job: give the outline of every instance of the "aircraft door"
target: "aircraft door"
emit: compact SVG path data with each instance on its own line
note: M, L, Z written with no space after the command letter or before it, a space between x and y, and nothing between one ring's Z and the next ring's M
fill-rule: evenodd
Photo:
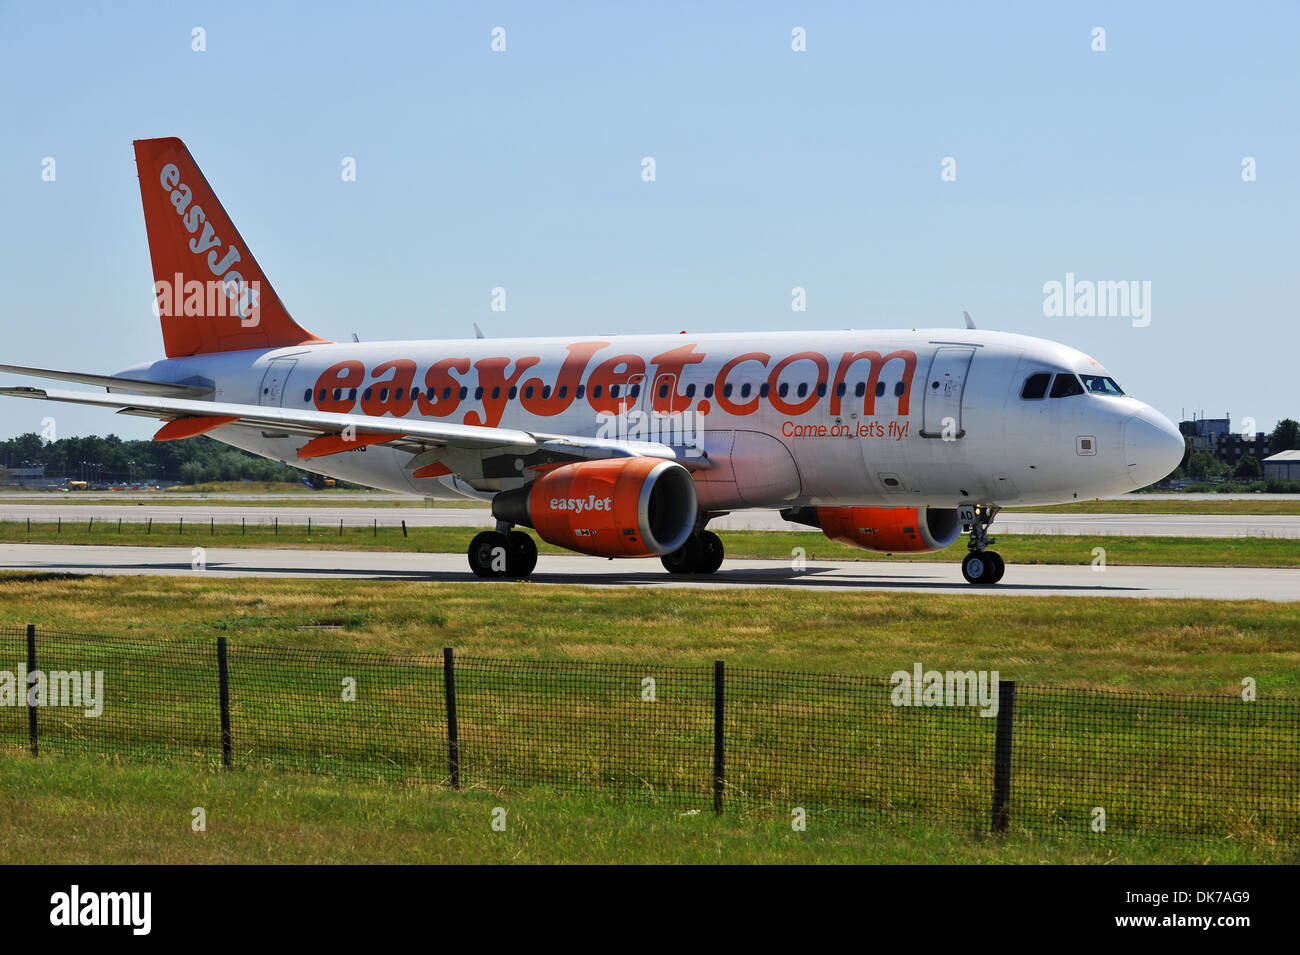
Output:
M969 368L975 349L970 347L944 346L938 348L931 362L929 373L924 382L924 400L923 425L920 435L927 438L941 438L946 434L959 439L966 433L962 425L962 400Z
M259 404L266 406L281 406L284 398L286 382L298 359L292 358L277 358L270 362L262 380L259 396Z

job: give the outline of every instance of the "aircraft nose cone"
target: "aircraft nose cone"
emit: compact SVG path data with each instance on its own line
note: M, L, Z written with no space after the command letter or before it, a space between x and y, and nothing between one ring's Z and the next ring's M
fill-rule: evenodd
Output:
M1164 478L1180 465L1185 449L1185 440L1174 424L1153 408L1145 408L1130 417L1125 423L1123 435L1123 448L1128 472L1136 487L1144 487Z

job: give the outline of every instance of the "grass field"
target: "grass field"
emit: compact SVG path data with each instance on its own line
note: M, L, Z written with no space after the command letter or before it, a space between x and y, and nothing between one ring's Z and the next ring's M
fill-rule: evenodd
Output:
M1061 841L1015 831L1004 837L979 837L919 826L883 831L812 814L806 832L793 832L786 819L749 815L688 814L658 808L528 790L509 794L328 780L260 771L219 772L186 764L139 765L88 758L32 758L22 755L0 758L0 864L423 863L979 863L1283 863L1296 861L1294 851L1221 842L1177 843L1107 839ZM190 826L195 806L206 811L207 831L194 832ZM491 820L495 807L506 808L506 831L492 831Z
M27 624L165 642L209 641L221 633L240 643L427 653L452 644L459 652L527 659L654 663L707 663L720 657L737 666L883 676L922 660L928 668L999 669L1004 678L1072 686L1232 692L1248 674L1267 692L1300 695L1300 604L1248 601L1070 599L957 595L939 599L923 594L719 589L668 594L636 588L602 590L595 598L587 588L498 582L446 583L371 581L60 576L7 571L0 575L0 624Z
M262 547L431 553L464 553L480 527L439 527L409 528L404 535L400 525L364 526L313 525L310 536L305 524L272 524L224 525L205 522L103 523L65 521L61 525L56 522L0 522L0 542L164 546ZM1131 536L1023 535L997 534L996 550L1011 564L1091 565L1095 559L1094 548L1103 547L1108 565L1172 566L1300 567L1300 541L1278 538L1194 538ZM807 560L893 560L959 563L966 551L959 543L943 551L888 556L855 548L830 540L819 532L753 531L720 531L729 558L792 560L795 548L802 548ZM569 553L562 548L539 541L539 554Z
M968 766L917 804L933 817L925 824L890 811L875 825L816 812L807 833L791 833L784 813L763 802L720 818L683 814L680 806L548 792L512 782L509 794L450 793L436 786L350 783L246 767L225 775L204 769L213 760L211 648L215 635L228 635L233 647L355 648L428 654L453 644L460 654L535 660L630 662L671 667L725 658L729 666L886 676L919 660L928 668L999 669L1004 678L1072 686L1235 692L1243 674L1256 678L1262 695L1297 695L1300 607L1259 602L1050 600L709 590L674 602L642 590L607 591L597 601L581 588L535 588L525 583L435 584L295 581L56 577L0 575L0 621L127 637L139 649L126 668L135 681L90 732L33 760L12 749L0 760L0 830L6 861L22 861L40 850L63 861L287 861L440 860L592 861L611 858L706 861L1285 861L1293 852L1256 827L1247 804L1229 803L1243 841L1166 843L1155 837L1090 842L1050 835L1021 831L1002 841L973 835L963 821L983 814L989 723L969 714L934 717L901 736L866 732L842 758L862 761L889 805L917 794L887 769L902 757L935 767ZM1134 718L1102 710L1058 726L1051 698L1025 696L1025 727L1040 727L1021 750L1017 805L1043 801L1079 817L1078 800L1096 794L1056 788L1077 773L1076 762L1165 774L1172 792L1195 793L1197 783L1248 793L1252 774L1288 772L1267 762L1188 760L1139 742L1149 735ZM275 743L369 774L394 771L392 705L409 714L399 683L388 682L380 709L326 717L315 681L337 686L333 665L281 656L257 672L276 689L256 697L236 678L236 735L255 763ZM475 687L470 667L461 725L477 767L503 759L496 781L548 742L546 722L515 717L522 688L543 713L578 714L593 728L590 754L564 772L590 773L618 721L604 696L550 679ZM763 701L794 686L784 681L746 703L743 693L735 699L732 766L754 793L778 728ZM839 692L806 704L834 727L864 716ZM1142 799L1146 787L1098 776L1118 821L1121 799ZM110 742L115 726L128 728L118 763L71 755ZM183 713L195 740L131 712ZM498 804L514 812L514 836L490 831L485 816ZM186 762L136 765L136 746L190 756ZM401 758L426 767L438 747L436 733ZM637 748L637 775L678 771ZM209 809L210 832L190 833L188 811L197 804ZM116 651L92 637L74 644L109 663ZM16 711L8 711L4 735L14 747L23 739ZM1205 732L1212 753L1214 718L1186 724L1191 736ZM1188 820L1203 818L1204 806L1170 802ZM234 653L232 671L246 674L255 655ZM429 672L406 670L392 678L425 684ZM664 727L670 738L694 739L695 729ZM833 794L840 763L821 768ZM1258 746L1265 734L1250 732L1237 745ZM185 685L204 688L197 701Z

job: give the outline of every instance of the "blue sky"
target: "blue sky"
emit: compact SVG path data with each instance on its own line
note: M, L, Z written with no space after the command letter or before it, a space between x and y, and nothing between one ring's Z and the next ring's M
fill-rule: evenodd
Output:
M0 361L109 372L162 355L131 140L173 134L185 140L295 319L325 338L462 338L477 321L491 337L604 333L958 326L967 308L980 326L1062 340L1099 358L1131 392L1173 417L1197 409L1270 428L1280 416L1298 417L1300 125L1297 121L1299 6L1285 3L656 4L84 4L78 13L0 0L0 218L0 275L8 288ZM1078 279L1151 281L1151 325L1140 329L1125 317L1045 317L1043 283ZM58 408L59 433L148 437L154 426L92 409ZM37 429L48 407L10 400L0 403L0 438ZM792 287L807 289L807 313L791 312ZM490 310L494 286L507 289L507 312ZM356 182L341 181L342 158L356 158ZM491 30L506 29L506 52L491 51ZM1241 162L1254 157L1258 181L1242 182ZM807 52L791 50L793 28L805 28ZM206 30L206 52L191 50L193 27ZM1106 29L1106 52L1091 50L1093 28ZM656 182L641 180L644 156L655 158ZM56 181L41 180L43 158L56 159ZM956 160L956 181L941 181L943 158Z

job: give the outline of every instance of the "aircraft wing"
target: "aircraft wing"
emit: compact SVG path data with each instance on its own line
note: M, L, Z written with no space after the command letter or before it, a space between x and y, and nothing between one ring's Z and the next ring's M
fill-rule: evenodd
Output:
M417 477L466 471L478 472L477 477L520 477L518 462L522 460L526 470L536 470L551 464L616 457L649 456L681 461L686 467L710 467L706 458L688 456L686 450L655 442L607 439L400 418L337 413L149 395L111 394L17 386L0 388L0 395L116 408L117 413L156 418L165 421L154 440L169 440L195 436L227 425L302 436L310 439L299 452L299 458L317 458L380 443L413 453Z

